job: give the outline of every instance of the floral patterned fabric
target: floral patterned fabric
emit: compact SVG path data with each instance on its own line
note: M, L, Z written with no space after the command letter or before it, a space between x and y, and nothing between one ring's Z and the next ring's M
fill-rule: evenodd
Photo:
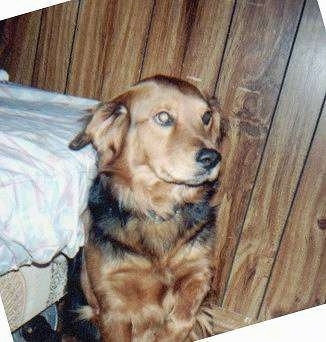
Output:
M82 124L77 120L85 114L85 109L94 106L98 101L57 94L4 82L0 84L0 274L33 262L40 264L48 263L61 252L72 258L84 242L83 226L80 216L86 207L88 190L96 172L95 161L95 153L90 146L77 152L68 149L69 142L80 129Z

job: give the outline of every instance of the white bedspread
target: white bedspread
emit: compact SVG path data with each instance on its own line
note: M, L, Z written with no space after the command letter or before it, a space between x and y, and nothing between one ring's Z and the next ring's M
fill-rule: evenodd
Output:
M80 215L86 206L89 187L95 174L95 154L90 146L76 153L68 149L68 143L81 128L81 123L77 120L84 115L83 110L95 105L96 101L57 94L11 84L0 83L0 274L33 262L40 264L48 263L56 255L61 252L72 258L85 241Z

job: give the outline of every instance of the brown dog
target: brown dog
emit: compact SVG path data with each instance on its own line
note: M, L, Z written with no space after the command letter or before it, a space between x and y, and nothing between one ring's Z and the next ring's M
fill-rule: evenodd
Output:
M91 142L98 152L98 175L90 191L89 202L91 225L85 251L85 268L82 278L84 292L91 307L91 316L98 322L103 341L183 341L190 338L201 311L201 305L210 288L212 274L211 259L215 228L215 211L210 204L212 189L218 175L221 156L216 149L220 136L220 117L212 101L207 101L197 88L182 80L160 76L156 76L141 81L125 93L108 103L100 104L89 117L85 129L70 143L70 148L79 149Z

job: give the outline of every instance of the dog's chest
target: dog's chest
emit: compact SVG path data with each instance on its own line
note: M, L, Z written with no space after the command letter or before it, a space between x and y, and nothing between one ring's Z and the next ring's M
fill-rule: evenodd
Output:
M100 280L98 284L103 292L104 291L108 306L113 310L117 310L134 319L135 314L145 317L149 314L154 314L160 319L164 320L168 314L173 308L178 298L177 293L198 277L206 277L209 284L210 272L210 249L205 246L198 245L194 246L185 246L181 248L174 254L167 257L150 259L142 256L129 254L118 260L114 260L109 258L102 258L100 270L101 274Z
M169 220L157 220L150 218L140 218L134 215L120 207L116 200L107 197L107 193L103 194L91 193L89 206L92 222L89 237L89 242L97 247L105 255L109 258L121 258L130 254L144 256L150 259L166 259L177 254L178 250L182 249L186 250L187 245L193 245L195 242L207 244L208 240L212 240L214 211L207 203L187 204L176 212L174 217Z
M145 316L155 308L157 317L163 318L171 309L177 299L176 294L197 278L207 278L207 284L210 277L211 244L214 232L214 210L205 202L185 205L177 211L173 219L165 221L138 218L123 210L101 183L101 179L97 179L90 190L89 205L92 223L87 245L86 262L97 293L103 298L103 305L107 305L113 310L117 310L126 314L135 315L136 311Z

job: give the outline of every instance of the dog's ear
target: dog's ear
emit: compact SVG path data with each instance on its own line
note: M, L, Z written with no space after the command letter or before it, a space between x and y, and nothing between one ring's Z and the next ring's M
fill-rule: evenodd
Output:
M91 142L102 158L105 156L106 163L112 161L117 154L121 151L123 140L128 129L130 120L129 116L129 112L127 108L124 104L114 101L113 102L103 103L99 104L95 109L91 110L92 113L86 118L86 123L84 129L70 142L69 147L74 150L79 150Z
M84 124L83 130L79 133L73 139L69 144L69 148L73 150L79 150L81 149L90 143L91 143L91 138L85 132L86 129L93 116L94 109L89 109L86 111L91 113L93 114L88 114L83 117L78 121L82 121Z
M212 119L213 121L211 127L211 133L213 138L216 143L216 144L220 144L222 136L221 125L221 111L220 106L218 101L216 97L212 97L207 100L209 104L213 114Z

